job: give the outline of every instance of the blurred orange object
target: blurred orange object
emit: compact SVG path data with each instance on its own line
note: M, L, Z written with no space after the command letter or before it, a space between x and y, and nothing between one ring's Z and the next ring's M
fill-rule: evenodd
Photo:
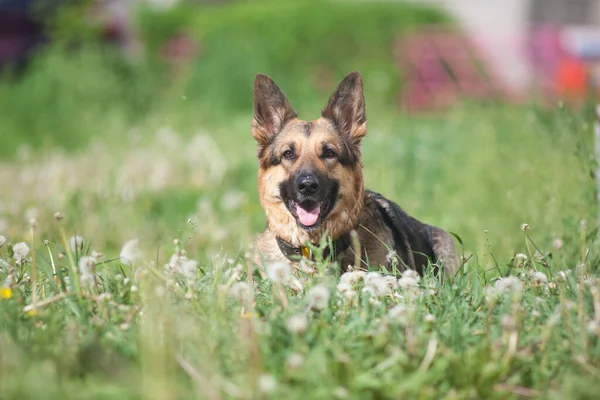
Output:
M587 95L590 83L589 76L589 72L586 66L582 61L570 56L566 56L559 61L556 70L556 82L558 94L570 98L583 98Z

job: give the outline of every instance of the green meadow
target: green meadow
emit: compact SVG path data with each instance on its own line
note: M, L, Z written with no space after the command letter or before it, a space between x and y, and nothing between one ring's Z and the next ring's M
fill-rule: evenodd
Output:
M25 72L5 71L0 81L0 399L484 399L596 399L600 390L600 288L597 276L599 261L592 104L576 110L560 102L554 105L465 102L439 114L409 114L397 105L403 77L391 50L396 39L425 23L454 23L436 10L403 4L363 4L311 1L307 2L245 2L208 6L179 5L164 13L141 8L135 15L146 53L130 62L116 50L95 40L95 31L81 26L74 7L55 14L48 28L55 42L37 53ZM264 279L247 258L254 235L265 228L265 217L258 201L256 147L250 133L253 76L265 72L279 84L303 119L315 119L338 82L351 70L360 70L364 79L369 131L362 146L366 186L396 201L411 215L455 233L464 264L456 276L444 281L428 272L423 278L406 273L395 276L373 264L370 271L340 275L337 266L319 262L314 276L296 276L280 265L270 266ZM182 29L199 43L194 60L174 70L156 56L161 42Z

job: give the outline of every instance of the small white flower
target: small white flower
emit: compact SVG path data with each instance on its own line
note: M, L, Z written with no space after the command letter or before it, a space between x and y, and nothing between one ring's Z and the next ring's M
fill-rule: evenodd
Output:
M305 315L301 314L300 315L296 315L288 318L286 322L286 327L289 332L295 334L303 333L307 329L308 325L308 320Z
M538 284L542 284L547 283L548 279L546 275L543 273L539 271L536 271L531 274L531 278L534 279L532 280Z
M120 262L126 265L130 265L142 258L142 253L139 247L139 243L138 239L134 239L126 242L123 246L120 253Z
M259 381L259 387L260 391L264 393L268 393L272 392L275 388L277 383L275 379L272 375L266 374L264 374L260 376Z
M94 281L94 279L96 260L92 257L88 256L80 257L79 264L79 268L81 280L81 284L86 284Z
M131 285L130 290L132 292L138 292L138 287L135 285Z
M557 238L553 241L552 245L554 249L559 249L563 247L563 240L559 238Z
M529 230L529 225L527 223L523 223L522 225L521 223L520 229L525 232L525 231Z
M28 246L26 242L21 242L14 245L13 246L13 256L17 264L20 265L25 261L30 251Z
M0 248L5 244L7 240L5 236L1 235L0 236Z
M80 236L75 235L77 236L73 236L68 239L68 245L71 252L76 253L81 253L84 241L84 239Z
M197 274L198 266L198 262L194 260L186 259L181 262L181 273L189 279L195 278Z
M289 264L285 262L275 262L267 265L266 268L267 276L271 282L276 283L287 284L291 276L291 270Z
M292 353L288 355L286 363L288 368L292 370L302 367L303 363L304 363L304 359L302 355L298 353Z
M328 288L323 285L317 285L312 288L308 291L307 296L308 302L311 308L315 310L322 310L328 306L330 295Z
M539 318L541 315L540 311L536 309L534 309L531 311L531 315L536 318Z
M431 323L435 322L436 318L433 314L426 314L424 318L425 322Z
M228 292L228 296L239 301L244 304L252 302L253 294L252 289L248 283L244 282L235 282L230 288Z

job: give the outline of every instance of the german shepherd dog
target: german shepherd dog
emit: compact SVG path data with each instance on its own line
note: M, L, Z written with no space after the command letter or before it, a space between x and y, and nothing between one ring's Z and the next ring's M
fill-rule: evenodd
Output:
M255 77L253 89L254 95L252 134L258 145L258 157L259 163L258 186L260 201L266 215L268 227L257 239L255 261L259 266L273 261L288 261L297 268L302 257L311 258L308 243L317 244L326 234L331 244L323 255L338 262L343 272L350 264L363 269L370 265L382 265L390 269L394 261L398 270L412 269L422 274L429 260L437 270L442 265L446 274L454 274L458 266L458 260L452 236L440 228L425 224L410 216L396 204L379 194L364 189L361 155L361 140L367 134L363 81L359 72L352 72L344 78L330 98L319 119L309 122L300 120L284 94L270 77L260 74Z

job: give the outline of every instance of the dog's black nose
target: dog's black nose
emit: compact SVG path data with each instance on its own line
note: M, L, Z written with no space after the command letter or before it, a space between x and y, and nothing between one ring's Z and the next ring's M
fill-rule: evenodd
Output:
M319 184L318 180L316 176L312 174L300 174L296 180L296 184L297 188L300 193L305 195L309 195L313 194L317 192L319 188Z

